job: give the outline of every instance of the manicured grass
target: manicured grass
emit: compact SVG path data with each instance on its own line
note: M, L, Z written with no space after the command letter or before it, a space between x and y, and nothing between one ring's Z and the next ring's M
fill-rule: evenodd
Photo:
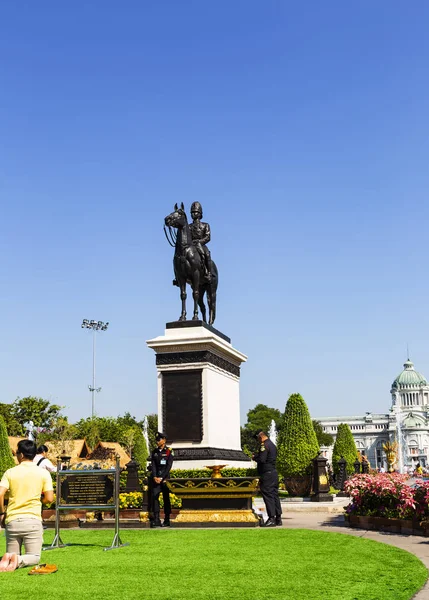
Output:
M65 530L61 534L64 542L74 544L69 547L42 553L42 562L58 564L58 573L51 575L28 577L26 568L12 573L0 573L1 597L11 600L29 597L33 598L114 600L230 600L408 600L426 581L427 569L415 556L397 548L369 540L342 534L303 530L263 529L172 530L124 530L121 534L122 541L129 542L131 546L107 552L102 548L111 544L113 531ZM45 531L45 543L51 543L53 533ZM4 552L4 538L0 538L0 553Z

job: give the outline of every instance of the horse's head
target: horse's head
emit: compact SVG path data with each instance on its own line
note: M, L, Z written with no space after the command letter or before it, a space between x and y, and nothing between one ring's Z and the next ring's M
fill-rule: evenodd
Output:
M186 214L184 208L183 201L180 207L178 207L177 202L174 207L175 211L165 217L165 225L175 228L181 228L187 223L187 219Z

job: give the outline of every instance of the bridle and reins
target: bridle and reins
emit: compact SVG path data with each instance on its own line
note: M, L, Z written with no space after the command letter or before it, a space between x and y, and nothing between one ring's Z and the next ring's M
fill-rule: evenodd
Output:
M175 247L176 246L177 236L177 232L170 226L168 226L168 233L167 230L165 223L164 226L164 231L167 241L171 247Z

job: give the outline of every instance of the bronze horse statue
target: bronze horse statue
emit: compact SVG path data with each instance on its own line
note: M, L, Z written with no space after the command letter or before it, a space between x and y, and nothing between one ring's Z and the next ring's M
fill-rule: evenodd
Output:
M216 313L216 298L218 282L218 271L214 261L211 261L211 278L209 282L206 277L202 258L193 243L191 233L183 203L178 207L177 202L174 207L174 211L165 218L165 226L176 229L178 234L170 236L171 242L164 227L167 239L175 248L173 263L175 279L180 290L180 295L182 302L182 310L179 321L186 321L186 284L191 285L194 303L193 320L199 320L198 313L198 305L201 311L203 321L206 322L206 308L204 302L204 296L206 292L209 311L209 326L214 324Z

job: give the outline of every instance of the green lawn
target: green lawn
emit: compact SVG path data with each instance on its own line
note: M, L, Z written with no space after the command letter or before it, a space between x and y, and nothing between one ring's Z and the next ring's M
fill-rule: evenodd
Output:
M396 548L369 540L342 534L303 530L273 529L172 530L124 530L120 537L131 546L107 552L102 548L111 544L113 531L65 530L61 534L64 542L74 544L66 548L45 552L41 561L58 564L58 572L52 575L28 577L28 568L11 573L0 573L1 597L10 600L30 597L34 598L114 600L225 600L396 600L409 599L426 581L427 569L414 555ZM50 543L54 534L49 530L45 535L45 542ZM0 538L0 554L4 552L5 539Z

